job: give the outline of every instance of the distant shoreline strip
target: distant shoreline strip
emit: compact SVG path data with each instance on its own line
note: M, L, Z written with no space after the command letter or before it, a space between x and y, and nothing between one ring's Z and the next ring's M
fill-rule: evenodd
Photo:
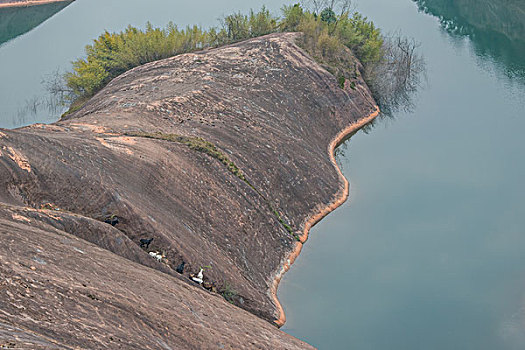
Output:
M30 0L28 1L21 1L6 3L0 3L0 8L21 7L27 7L39 5L48 4L58 2L71 2L75 0Z

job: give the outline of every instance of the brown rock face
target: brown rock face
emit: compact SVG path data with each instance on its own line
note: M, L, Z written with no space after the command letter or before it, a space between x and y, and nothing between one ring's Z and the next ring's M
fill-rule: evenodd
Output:
M38 125L0 132L0 234L4 243L0 248L2 278L0 288L0 335L20 333L22 338L44 348L50 343L90 348L205 348L306 348L305 344L282 333L273 326L226 302L222 297L201 287L187 278L204 267L204 286L212 286L232 303L270 322L282 317L271 293L274 280L295 247L308 218L332 203L343 185L328 155L328 145L341 130L374 112L376 106L364 82L357 77L355 89L339 87L336 79L293 43L297 34L274 34L218 49L183 55L141 66L118 77L77 112L53 125ZM165 255L159 262L147 253L151 251ZM148 248L140 247L140 239L152 239ZM119 222L113 226L103 221L116 216ZM182 276L174 270L184 261L185 265Z
M9 206L0 210L0 232L3 245L9 247L1 249L0 262L0 296L0 345L29 349L103 349L238 349L245 348L276 349L280 348L295 349L309 348L309 346L278 330L270 324L248 313L233 306L222 299L163 273L128 260L67 233L44 221L48 219L62 221L61 214L42 212L30 212Z

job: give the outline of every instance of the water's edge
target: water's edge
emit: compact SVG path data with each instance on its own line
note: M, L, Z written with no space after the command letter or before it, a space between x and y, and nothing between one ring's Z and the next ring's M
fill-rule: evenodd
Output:
M274 301L279 314L278 319L274 321L278 327L282 327L286 321L284 310L277 296L277 292L279 284L283 276L289 269L299 255L303 246L308 239L310 229L314 226L330 213L339 207L348 199L349 193L349 183L336 161L335 156L335 149L348 139L348 136L356 132L374 120L380 113L379 107L375 105L375 111L368 115L349 125L337 134L330 143L327 150L331 162L337 171L340 181L343 186L339 193L335 195L333 200L328 206L324 207L320 205L310 214L305 219L303 233L299 237L300 241L296 242L295 247L289 255L282 262L280 267L274 275L272 281L270 292L271 296Z

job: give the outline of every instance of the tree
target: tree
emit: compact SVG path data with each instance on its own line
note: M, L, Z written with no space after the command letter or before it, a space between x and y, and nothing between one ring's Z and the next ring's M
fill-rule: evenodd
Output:
M320 16L321 20L326 23L331 24L335 23L337 20L337 18L334 11L330 8L326 8L321 12Z
M425 62L422 56L418 53L419 43L412 39L397 34L393 34L385 38L382 48L383 56L379 62L370 67L369 75L370 83L369 83L375 98L379 105L384 116L393 116L394 113L400 110L408 111L413 108L413 99L414 95L420 87L425 76Z

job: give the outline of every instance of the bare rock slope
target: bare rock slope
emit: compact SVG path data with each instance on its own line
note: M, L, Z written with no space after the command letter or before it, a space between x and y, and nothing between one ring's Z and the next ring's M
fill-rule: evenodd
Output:
M167 348L304 348L308 346L280 331L266 321L282 320L282 312L273 294L276 279L303 235L307 221L321 209L332 205L344 185L328 154L330 144L341 131L377 110L369 91L360 77L340 88L336 79L295 44L296 34L274 34L222 48L178 56L141 66L116 78L81 109L53 125L35 125L18 130L0 130L0 236L6 244L0 245L0 340L5 333L40 346L95 348ZM202 266L209 291L190 281L189 273L197 273ZM160 263L148 255L149 250L164 253L165 257ZM141 238L154 238L148 249L139 245ZM118 222L114 227L103 221L116 215ZM186 263L183 275L174 271L182 261Z

